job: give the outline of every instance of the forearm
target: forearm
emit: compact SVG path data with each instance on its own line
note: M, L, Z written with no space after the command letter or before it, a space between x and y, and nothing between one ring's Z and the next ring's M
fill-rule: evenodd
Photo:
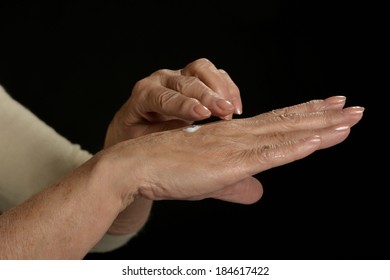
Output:
M93 159L72 172L50 187L39 193L23 203L0 216L0 259L82 259L88 252L104 235L117 215L123 207L120 195L111 189L107 189L101 182L100 176L94 176L97 161Z
M93 156L78 145L73 144L39 119L31 112L9 96L0 85L0 128L1 132L0 143L0 211L5 213L56 182L62 177L90 159ZM141 213L140 217L141 221L135 226L129 225L129 230L125 234L117 235L106 234L91 251L98 252L106 252L118 248L130 240L136 233L145 216ZM135 221L139 211L133 214ZM4 214L2 220L10 216ZM4 224L1 230L5 231Z

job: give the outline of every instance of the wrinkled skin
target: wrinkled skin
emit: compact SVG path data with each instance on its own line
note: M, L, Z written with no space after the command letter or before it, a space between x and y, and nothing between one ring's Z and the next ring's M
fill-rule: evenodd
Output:
M186 126L196 121L207 119L211 116L215 116L225 120L231 120L234 114L242 114L242 105L239 89L225 71L221 69L217 69L215 65L207 59L201 58L190 63L183 68L178 70L162 69L139 81L135 84L130 97L115 115L108 128L105 141L105 148L125 140L139 137L151 133L169 130ZM108 232L115 234L124 234L138 230L146 222L151 208L152 200L147 200L137 197L125 211L121 212Z
M134 138L154 132L163 131L185 126L196 121L207 119L212 115L228 120L232 118L233 113L239 114L243 111L239 89L224 70L218 69L207 59L199 59L178 70L159 70L147 77L137 82L133 89L130 97L115 115L108 129L105 143L106 147L124 140Z
M106 233L121 235L138 232L148 219L153 201L170 199L195 200L210 198L245 204L255 203L262 197L262 184L253 176L266 170L302 159L316 151L334 146L346 139L352 127L359 122L363 115L364 108L356 106L344 108L346 99L341 96L333 96L323 100L315 100L257 115L250 118L232 119L233 114L242 112L239 90L224 71L217 69L209 60L201 59L191 63L181 70L160 70L136 84L129 99L118 111L108 128L104 148L89 160L34 196L0 216L0 258L11 259L79 259L84 257ZM203 120L214 115L222 120L202 125L195 132L189 132L182 128L198 120Z
M126 162L128 158L137 159L138 164L132 163L136 168L128 169L129 176L121 179L120 185L125 185L127 180L134 183L134 178L138 178L137 183L138 193L143 197L151 200L172 199L181 199L194 200L206 198L215 198L240 203L255 203L262 195L262 185L252 176L265 170L301 159L319 149L327 148L343 141L350 134L350 128L362 118L363 107L351 107L342 109L344 102L342 97L332 97L326 100L317 100L299 105L277 110L250 118L227 121L220 121L204 125L193 133L177 129L169 131L151 134L125 142L114 147L115 160L109 162L117 168L127 168Z
M187 199L192 200L210 197L233 202L248 204L258 201L262 195L262 185L253 175L265 170L302 158L318 149L329 147L341 142L348 136L351 127L359 121L362 116L363 107L353 108L342 111L346 97L335 96L324 100L317 100L277 110L247 119L232 120L233 115L242 113L242 105L239 89L224 70L218 69L208 59L199 59L178 70L160 70L140 81L134 86L131 96L115 115L107 131L105 143L106 148L125 140L141 137L136 141L127 142L120 145L129 145L128 157L137 159L137 171L128 172L134 177L121 178L134 183L134 178L138 178L137 195L129 194L124 197L132 197L131 202L123 202L130 206L119 215L109 232L116 234L131 232L134 228L129 225L139 218L138 227L146 222L153 200L168 199ZM180 128L208 118L212 115L227 120L205 125L193 134L183 132Z

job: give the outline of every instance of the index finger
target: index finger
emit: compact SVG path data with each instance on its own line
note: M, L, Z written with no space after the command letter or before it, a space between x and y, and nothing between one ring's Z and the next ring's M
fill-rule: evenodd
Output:
M270 112L264 114L264 116L276 115L280 115L288 113L306 113L320 111L336 109L341 109L344 107L346 100L346 96L332 96L325 99L315 99L310 101L295 105L286 107L279 109L273 110Z

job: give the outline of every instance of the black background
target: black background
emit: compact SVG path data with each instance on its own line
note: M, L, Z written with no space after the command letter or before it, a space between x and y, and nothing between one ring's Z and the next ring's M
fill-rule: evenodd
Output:
M388 259L390 247L387 228L389 208L386 193L389 184L385 179L386 153L378 115L374 117L379 102L371 77L375 69L377 50L370 7L344 1L267 1L51 1L47 3L36 1L14 1L0 4L0 82L14 98L21 102L61 134L93 153L101 148L108 123L118 108L128 97L135 82L160 68L177 69L200 57L207 57L218 67L226 70L240 88L243 102L244 118L273 109L333 95L347 95L347 105L360 105L366 108L363 120L353 128L350 137L342 143L297 162L270 170L257 175L264 186L264 197L257 203L247 206L212 200L194 202L178 201L156 201L150 219L143 231L127 245L111 253L86 255L86 259Z

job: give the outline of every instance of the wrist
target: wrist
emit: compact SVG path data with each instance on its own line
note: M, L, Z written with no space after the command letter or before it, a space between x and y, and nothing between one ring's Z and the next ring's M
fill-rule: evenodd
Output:
M119 208L116 218L108 229L107 233L113 235L124 235L135 234L144 227L149 217L153 201L145 198L140 195L138 191L138 186L142 185L142 180L137 178L145 178L145 176L139 176L137 172L139 166L136 155L125 153L123 149L130 150L126 148L127 142L123 142L106 149L97 154L97 162L94 167L93 173L95 178L104 189L103 193L109 197L113 195L118 202Z
M102 192L105 196L110 197L119 203L114 205L119 206L118 214L134 201L138 193L138 183L134 175L137 165L137 161L130 156L123 157L123 147L127 143L118 143L120 144L113 145L101 151L94 156L95 161L91 173L91 179L92 184L99 185Z
M107 233L114 235L122 235L135 234L142 229L148 220L152 206L153 201L144 198L139 196L136 196L131 204L118 215L114 222L109 229Z

